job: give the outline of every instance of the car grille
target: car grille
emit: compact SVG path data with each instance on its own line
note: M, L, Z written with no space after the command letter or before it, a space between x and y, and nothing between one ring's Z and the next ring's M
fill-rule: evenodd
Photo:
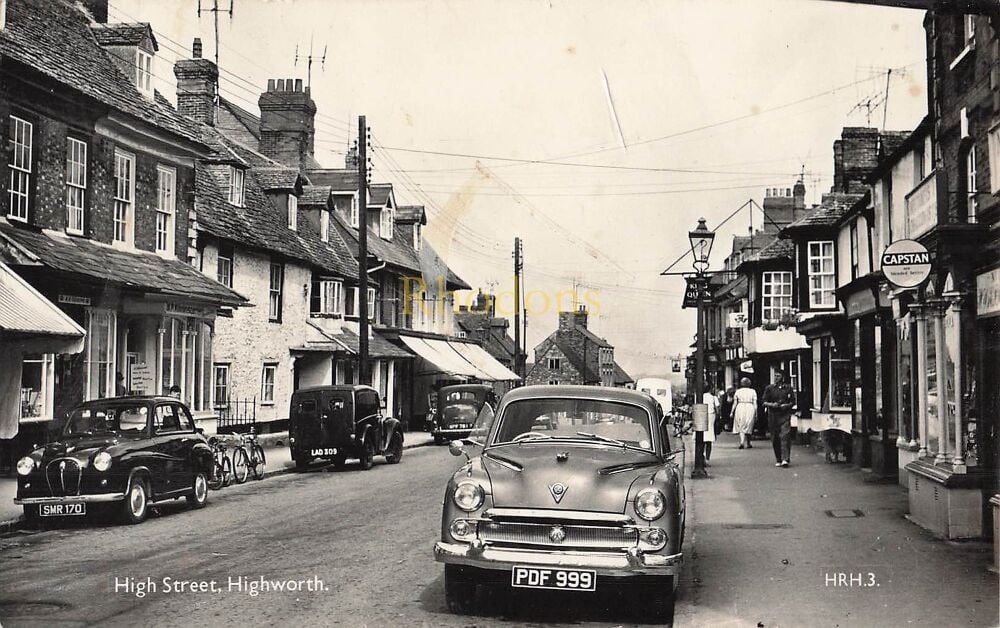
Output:
M72 458L60 458L49 463L46 468L46 479L52 496L80 495L81 468L79 462Z
M479 538L488 544L495 545L554 547L571 549L620 550L635 546L638 540L638 532L633 528L604 525L600 526L571 524L514 522L488 522L479 526Z

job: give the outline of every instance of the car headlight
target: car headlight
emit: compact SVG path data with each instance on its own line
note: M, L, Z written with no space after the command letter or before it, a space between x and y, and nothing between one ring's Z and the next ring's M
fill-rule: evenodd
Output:
M636 513L642 518L648 521L656 520L664 514L666 506L666 499L662 492L654 488L645 488L639 492L635 499L634 505Z
M35 460L29 456L27 456L22 458L18 461L16 466L18 474L25 476L29 475L36 465Z
M104 450L94 456L93 463L95 469L102 472L107 471L110 467L112 463L112 456Z
M453 498L457 507L464 511L469 512L476 510L484 503L484 492L481 486L475 482L467 481L463 481L456 487Z

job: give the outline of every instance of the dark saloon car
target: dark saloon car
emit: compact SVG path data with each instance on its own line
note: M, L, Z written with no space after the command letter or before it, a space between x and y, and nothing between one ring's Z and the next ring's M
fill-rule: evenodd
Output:
M480 452L454 473L446 488L439 542L434 547L435 560L445 563L445 592L449 608L460 613L472 610L477 583L491 583L508 587L573 591L582 596L617 584L639 591L641 604L656 619L672 616L674 588L681 568L685 513L683 477L683 448L679 439L673 444L658 403L648 395L618 388L549 385L521 387L504 395ZM462 456L470 443L453 442L452 453Z
M197 508L205 506L208 498L208 480L212 465L212 451L205 438L197 429L187 407L175 398L146 396L103 399L86 402L71 411L59 439L38 448L17 462L18 485L15 503L23 505L26 518L32 522L49 517L83 517L97 510L115 509L126 523L139 523L146 518L150 503L185 497L190 505Z
M460 384L442 387L437 394L437 411L434 417L431 432L437 445L451 440L469 437L484 406L489 405L489 413L496 407L496 396L492 386L485 384Z
M382 416L379 392L372 387L361 385L334 385L304 388L294 392L291 399L289 417L289 445L296 467L303 468L315 459L331 459L336 467L341 467L349 457L359 459L362 469L372 469L375 455L384 455L387 463L394 464L401 460L403 449L403 431L399 419Z

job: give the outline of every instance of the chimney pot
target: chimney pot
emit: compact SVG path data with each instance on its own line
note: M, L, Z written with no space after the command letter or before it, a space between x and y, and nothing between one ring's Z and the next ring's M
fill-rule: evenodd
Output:
M284 79L277 79L276 91L285 91L285 84Z
M303 80L301 79L295 79L295 86L294 91L298 92L302 92L303 90Z
M192 50L192 57L196 59L202 58L202 43L201 39L196 37L193 41Z
M285 84L286 90L290 92L295 90L294 89L294 83L293 79L289 78L285 80Z
M267 91L275 91L275 79L268 79L267 87Z

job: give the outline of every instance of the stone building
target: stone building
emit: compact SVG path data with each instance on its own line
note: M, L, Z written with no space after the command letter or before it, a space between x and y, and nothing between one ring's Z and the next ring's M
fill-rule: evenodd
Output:
M525 379L527 384L571 384L625 387L634 381L614 360L614 347L588 329L588 312L585 306L580 306L576 311L559 312L559 328L534 348L534 364L529 368Z

